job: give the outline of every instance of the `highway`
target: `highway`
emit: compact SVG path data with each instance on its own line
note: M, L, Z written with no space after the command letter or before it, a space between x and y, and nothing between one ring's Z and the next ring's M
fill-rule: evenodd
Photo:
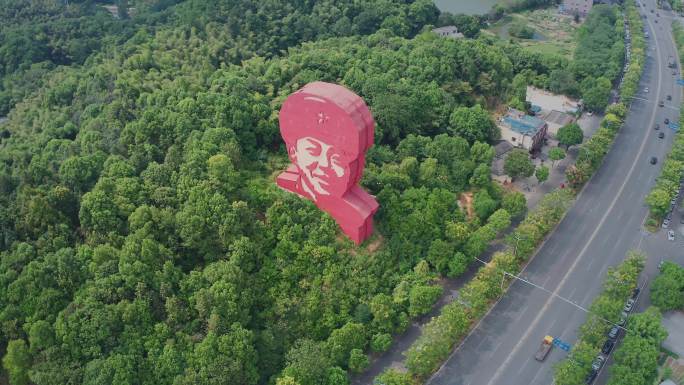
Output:
M603 279L609 267L619 264L631 248L643 249L649 257L642 280L652 279L657 271L657 264L664 257L683 263L684 236L677 213L674 220L677 234L675 242L667 241L663 231L650 235L641 227L648 211L643 200L652 187L660 170L664 156L669 151L674 133L664 123L664 119L677 120L682 99L681 90L667 65L668 57L677 55L670 29L671 13L659 9L660 17L649 11L655 8L655 0L646 0L640 11L648 16L644 23L651 37L647 39L648 55L637 98L632 104L625 123L604 163L585 187L564 219L522 272L521 276L586 308L600 292ZM482 320L427 383L431 385L550 385L553 381L552 365L566 357L566 352L555 347L543 363L537 362L533 357L543 337L548 334L571 344L576 342L578 327L586 320L586 312L546 292L516 280L507 293ZM636 307L641 311L649 304L646 292ZM657 122L665 134L665 139L659 139L654 127ZM606 382L605 369L595 383L601 384ZM655 166L648 162L652 156L659 158ZM665 107L657 107L660 100L666 103ZM672 95L672 101L666 101L666 95ZM643 92L646 86L651 92Z

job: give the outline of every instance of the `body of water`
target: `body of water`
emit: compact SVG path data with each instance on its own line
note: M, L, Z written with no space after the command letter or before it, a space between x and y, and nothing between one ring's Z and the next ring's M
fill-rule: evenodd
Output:
M486 14L499 0L434 0L435 4L441 11L448 12L455 14L460 13L472 15L477 14Z

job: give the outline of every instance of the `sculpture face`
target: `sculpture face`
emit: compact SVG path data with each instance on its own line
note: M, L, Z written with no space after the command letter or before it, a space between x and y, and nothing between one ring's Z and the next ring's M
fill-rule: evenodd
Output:
M367 106L361 98L342 86L320 82L308 84L288 97L283 104L279 116L281 134L285 142L292 165L276 178L278 186L313 201L322 210L330 214L350 238L358 244L372 234L372 216L377 211L378 205L374 198L358 186L365 163L365 152L373 145L374 122Z
M331 192L343 191L348 183L345 170L349 166L343 164L343 160L341 155L335 147L313 137L305 137L298 140L293 150L292 159L300 171L304 183L302 187L307 191L313 200L317 200L317 196L322 195L331 195Z

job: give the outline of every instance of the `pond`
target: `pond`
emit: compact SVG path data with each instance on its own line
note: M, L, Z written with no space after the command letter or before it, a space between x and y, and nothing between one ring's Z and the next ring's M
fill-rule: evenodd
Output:
M472 15L477 14L485 14L500 0L434 0L434 2L441 11L449 12L454 14L461 13Z

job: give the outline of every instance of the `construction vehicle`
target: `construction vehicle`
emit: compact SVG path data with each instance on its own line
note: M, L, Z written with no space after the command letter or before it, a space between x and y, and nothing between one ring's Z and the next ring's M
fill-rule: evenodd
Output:
M545 336L538 350L535 355L535 359L540 362L544 361L549 352L553 346L553 337L549 335Z

